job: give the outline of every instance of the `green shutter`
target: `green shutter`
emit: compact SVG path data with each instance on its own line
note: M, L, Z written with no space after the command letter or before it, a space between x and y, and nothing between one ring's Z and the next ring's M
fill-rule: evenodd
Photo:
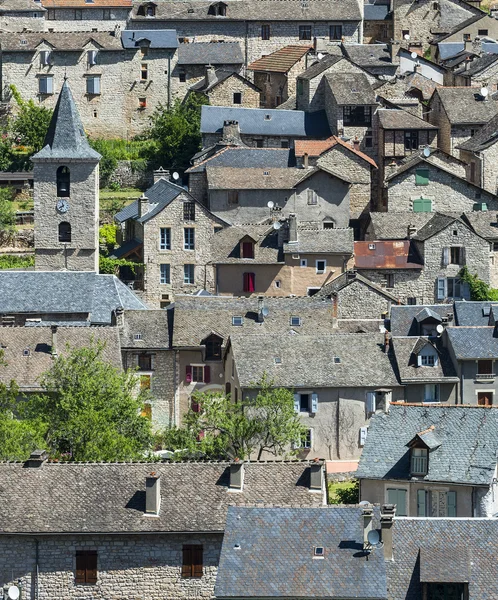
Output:
M417 493L417 516L422 517L428 516L426 514L426 494L425 490L418 490Z
M406 490L402 489L388 489L387 492L388 504L396 504L396 515L401 516L407 516L406 507Z
M447 516L450 517L456 517L456 492L452 491L448 492L447 493Z
M413 200L413 212L431 212L432 210L432 200L428 199L425 199L421 197L421 198Z
M420 185L420 186L429 184L429 170L427 169L418 169L416 170L415 181L416 185Z

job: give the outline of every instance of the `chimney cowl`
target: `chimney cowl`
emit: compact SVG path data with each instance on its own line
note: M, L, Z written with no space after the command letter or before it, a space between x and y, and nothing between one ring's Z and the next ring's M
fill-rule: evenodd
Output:
M323 492L324 488L324 466L321 460L314 460L310 465L310 492Z
M229 473L229 490L242 492L244 485L244 462L237 458L230 464Z
M31 452L29 459L25 463L25 467L32 468L37 468L42 467L43 463L48 459L48 454L46 450L38 449Z
M146 485L145 514L148 516L159 516L161 500L160 485L160 476L153 472L146 477Z
M140 218L147 214L149 210L149 201L145 194L141 194L143 195L138 199L138 217Z
M170 179L170 171L161 167L158 168L158 169L153 172L153 176L154 184L158 182L161 179L165 179L169 181Z

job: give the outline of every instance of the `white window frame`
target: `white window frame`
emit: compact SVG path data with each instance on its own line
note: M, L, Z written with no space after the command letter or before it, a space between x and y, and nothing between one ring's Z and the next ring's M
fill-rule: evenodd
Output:
M184 266L184 284L187 285L195 285L195 264L191 263L186 263L182 266ZM193 279L188 281L186 276L187 274L186 267L192 268L192 278L189 277L189 279Z
M304 267L303 268L307 267L307 259L300 259L300 267Z
M167 263L161 263L160 266L160 284L163 285L170 285L171 283L171 265ZM168 271L168 277L163 277L163 271L162 267L164 266L165 267L169 267L167 271ZM168 279L168 281L165 280ZM164 281L162 280L165 279Z
M301 326L302 324L301 317L296 315L292 315L290 318L290 325L293 326ZM295 320L297 320L297 322L292 322Z
M317 259L316 258L315 263L316 274L325 274L327 269L327 263L326 259ZM318 267L318 263L320 263L323 262L324 266L323 270L319 269Z
M184 230L184 250L188 250L190 251L195 250L195 228L191 227L185 227Z
M205 365L203 364L190 364L191 370L191 383L205 383ZM198 380L194 378L194 369L201 369L202 371L202 380Z
M243 324L244 318L241 316L233 316L232 319L232 326L243 326ZM240 320L240 322L236 322L236 320Z
M160 229L159 242L159 249L162 250L171 250L171 228L169 227L161 227ZM163 238L164 237L164 244L163 242ZM163 232L164 232L164 236L163 236Z
M436 383L437 384L424 384L424 394L423 403L426 404L438 404L441 402L440 389L440 385ZM427 389L429 386L434 388L435 395L435 399L432 399L428 398Z

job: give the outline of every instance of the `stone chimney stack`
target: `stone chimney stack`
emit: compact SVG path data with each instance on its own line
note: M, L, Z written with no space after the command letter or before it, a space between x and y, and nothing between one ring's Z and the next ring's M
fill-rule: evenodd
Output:
M332 300L332 324L333 328L337 328L338 326L338 298L337 293L333 293L331 298Z
M371 530L372 532L373 524L373 507L370 503L368 506L362 506L363 530L363 548L366 549L370 546L368 539L368 535Z
M295 214L290 214L288 218L289 224L289 243L297 243L298 241L297 226L297 218Z
M303 168L306 168L306 170L309 166L309 157L308 153L305 152L303 155Z
M124 325L124 311L123 307L117 307L114 312L112 323L115 326L119 327L123 327Z
M228 120L224 121L222 138L220 142L221 145L236 146L245 146L241 139L240 134L240 129L238 121L234 120Z
M408 239L412 239L413 237L417 232L417 228L415 225L411 224L409 224L407 230L407 235Z
M153 472L148 476L146 478L146 499L145 514L153 516L159 516L160 506L161 502L160 485L160 476Z
M262 323L263 322L265 317L264 312L264 297L259 295L258 300L258 322Z
M393 560L393 538L392 533L393 519L395 515L396 505L392 504L386 504L381 507L381 538L384 545L384 556L385 560Z
M352 143L354 151L360 151L360 141L357 136L356 136Z
M324 466L319 458L315 458L310 466L310 491L315 492L322 492L324 488Z
M52 339L51 350L51 354L53 358L57 358L58 354L58 342L57 338L58 326L56 325L52 325L51 327Z
M234 462L230 464L230 474L229 489L232 491L243 491L244 481L244 463L237 458Z
M205 78L205 85L206 87L211 85L216 82L216 74L215 69L213 66L209 65L206 67Z
M165 169L161 167L153 172L154 184L161 179L165 179L169 181L170 179L170 171Z
M40 468L47 459L48 455L47 451L39 449L33 451L30 455L29 459L25 463L25 467L32 468Z
M138 217L140 218L149 212L149 201L145 194L141 194L143 195L138 199Z

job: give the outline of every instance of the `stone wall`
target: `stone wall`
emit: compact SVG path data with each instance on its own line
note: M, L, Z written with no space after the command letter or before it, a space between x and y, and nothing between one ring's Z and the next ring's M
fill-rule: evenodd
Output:
M260 92L247 82L236 76L231 76L210 90L208 94L210 105L217 106L231 106L245 108L259 108L260 104ZM234 104L234 93L241 93L241 104Z
M36 11L36 7L34 4L34 11L17 11L11 10L3 12L0 16L0 29L4 31L15 32L22 32L23 30L40 31L44 31L45 23L45 16L43 11Z
M393 302L381 293L357 280L343 288L337 293L338 305L338 319L382 319L384 314L390 314L390 309Z
M462 150L459 151L460 159L467 163L466 170L466 176L468 181L472 181L472 174L476 185L481 186L494 195L498 190L498 175L496 167L498 163L498 145L496 143L478 153L475 153ZM470 166L474 164L473 168Z
M152 172L146 170L146 166L145 162L129 160L119 160L116 167L109 179L110 182L118 184L122 188L128 187L133 188L146 189L154 184Z
M222 534L193 534L133 535L40 536L36 539L30 536L4 536L0 552L0 580L4 587L21 583L23 598L45 600L97 600L103 598L122 600L130 598L146 598L152 600L199 598L212 598L222 542ZM203 578L182 579L181 574L183 544L203 544ZM97 552L97 581L96 585L75 583L76 551L92 550ZM36 561L38 553L38 578Z
M431 299L426 299L425 292L425 280L421 269L387 269L358 269L359 273L380 287L384 287L389 292L400 299L401 303L406 303L408 298L416 298L417 304L427 303L431 304L434 303L434 293ZM394 288L386 288L386 275L394 275Z
M113 7L108 9L104 8L83 6L80 10L73 8L68 8L60 7L47 10L46 15L45 30L52 29L58 32L62 31L66 32L81 31L107 31L117 27L125 30L130 9L126 8Z

